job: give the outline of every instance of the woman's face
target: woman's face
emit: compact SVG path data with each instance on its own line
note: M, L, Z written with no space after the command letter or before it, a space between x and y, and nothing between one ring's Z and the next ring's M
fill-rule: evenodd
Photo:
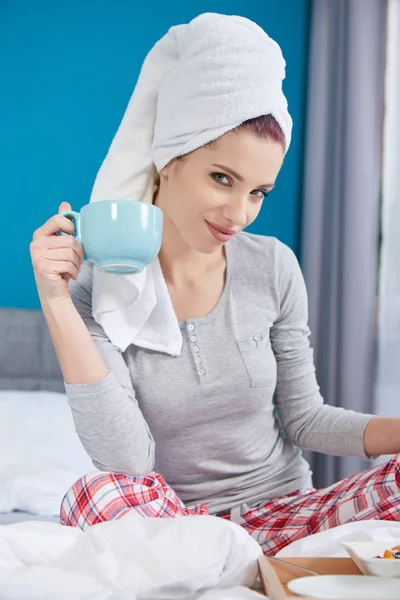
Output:
M245 129L238 129L223 136L211 144L201 148L182 158L172 160L160 173L160 188L156 203L164 211L165 227L173 230L188 247L201 253L210 254L216 251L227 241L255 220L261 208L264 198L273 187L283 162L284 152L282 145L274 140L260 138Z

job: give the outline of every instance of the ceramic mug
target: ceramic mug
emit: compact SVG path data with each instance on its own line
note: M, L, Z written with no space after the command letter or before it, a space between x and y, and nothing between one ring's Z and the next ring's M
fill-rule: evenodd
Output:
M163 226L163 213L157 206L134 200L115 200L94 202L83 206L79 212L71 210L62 212L62 215L72 220L74 224L74 235L83 246L87 259L94 263L99 270L110 273L123 274L130 274L140 272L155 259L159 252L161 246ZM59 232L64 235L69 235L64 232Z

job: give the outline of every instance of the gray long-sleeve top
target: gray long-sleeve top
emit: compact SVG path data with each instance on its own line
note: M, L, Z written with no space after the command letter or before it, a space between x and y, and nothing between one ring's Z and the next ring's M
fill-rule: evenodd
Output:
M371 416L325 405L319 391L309 340L306 291L299 265L292 251L274 238L242 233L226 244L227 271L224 291L214 311L202 318L191 318L180 324L183 338L183 349L179 358L130 345L123 354L113 345L91 315L92 265L85 262L77 282L71 282L71 293L74 304L84 320L110 372L103 380L89 384L65 384L78 435L97 468L139 476L153 470L161 473L186 504L201 502L207 505L212 513L228 510L237 505L253 506L268 499L312 486L311 471L301 452L300 447L330 454L365 457L363 440L365 428Z

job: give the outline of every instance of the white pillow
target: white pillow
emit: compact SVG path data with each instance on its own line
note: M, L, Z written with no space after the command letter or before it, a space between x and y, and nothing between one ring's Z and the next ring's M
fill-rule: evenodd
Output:
M72 484L84 474L96 470L76 434L70 409L65 394L41 391L0 391L0 513L19 510L45 516L58 515L62 498Z

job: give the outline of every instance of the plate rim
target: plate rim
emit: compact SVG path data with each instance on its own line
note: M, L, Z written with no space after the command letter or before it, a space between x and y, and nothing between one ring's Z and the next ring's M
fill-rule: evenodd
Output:
M313 580L328 579L338 579L336 578L345 579L363 578L364 582L366 578L371 582L371 579L375 580L382 585L383 582L388 581L392 584L396 582L395 578L386 577L382 577L374 575L367 575L345 574L325 574L316 576L312 575L303 577L299 577L295 578L288 582L287 586L290 591L296 594L301 593L291 589L291 584L296 581ZM319 596L313 595L313 592L309 590L301 590L302 596L305 593L311 597L316 599L318 598L325 599L332 598L332 596ZM359 596L350 596L351 592L349 592L347 596L335 596L339 599L340 597L347 598L359 598Z

